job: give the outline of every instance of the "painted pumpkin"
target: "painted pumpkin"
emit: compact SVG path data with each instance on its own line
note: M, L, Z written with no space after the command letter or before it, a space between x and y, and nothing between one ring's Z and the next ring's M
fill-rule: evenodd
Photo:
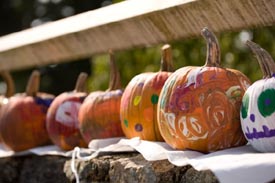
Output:
M62 93L56 97L49 109L47 114L46 123L47 131L52 142L59 147L64 150L71 150L77 146L82 147L86 147L87 145L83 139L80 133L78 118L79 109L82 103L87 95L86 90L86 85L87 73L80 73L76 83L75 89L73 91L67 92Z
M120 118L122 123L122 127L123 131L127 138L139 137L144 140L155 141L164 141L160 133L158 128L157 117L157 105L160 92L165 82L171 73L172 67L172 57L170 45L164 45L162 49L162 59L161 68L159 72L152 72L142 73L134 77L128 84L122 96L120 110Z
M25 150L42 145L49 144L50 142L46 129L46 114L49 107L54 97L53 95L38 92L39 85L40 79L40 75L38 71L33 71L28 83L25 93L17 94L11 97L3 104L1 108L0 123L0 131L4 145L8 148L15 151L21 151Z
M79 124L81 133L84 139L87 143L94 139L99 139L115 137L120 137L124 136L121 128L120 117L120 104L121 98L123 91L121 88L120 75L114 60L112 52L110 54L110 67L111 65L110 80L109 87L107 91L99 91L91 92L84 101L79 111Z
M242 129L244 133L246 138L255 149L262 152L275 152L275 77L275 64L271 56L263 49L258 45L251 41L247 41L247 44L251 49L256 56L260 66L263 73L263 79L257 81L252 84L247 90L244 95L242 102L242 106L240 115L241 119Z
M203 67L187 66L179 69L172 74L165 83L160 95L160 99L158 107L158 120L160 132L167 143L174 148L179 149L189 149L204 152L210 152L236 146L244 145L246 141L241 129L239 113L243 94L250 84L249 79L243 74L236 70L224 68L220 67L220 49L215 35L206 28L202 29L202 35L207 42L207 54L206 63Z

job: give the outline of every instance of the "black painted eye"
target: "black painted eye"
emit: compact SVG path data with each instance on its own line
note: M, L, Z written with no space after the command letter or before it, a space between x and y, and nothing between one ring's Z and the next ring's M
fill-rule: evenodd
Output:
M258 105L259 112L260 112L262 116L266 117L271 115L271 114L275 112L275 89L271 88L264 91L259 95L257 103Z
M248 114L249 100L249 95L247 94L246 93L243 97L242 101L241 112L241 116L243 119L247 118Z

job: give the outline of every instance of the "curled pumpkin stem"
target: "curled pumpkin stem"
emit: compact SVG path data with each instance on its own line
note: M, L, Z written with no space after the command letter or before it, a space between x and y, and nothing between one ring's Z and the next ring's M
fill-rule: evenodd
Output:
M268 78L272 77L275 72L275 64L273 59L269 53L264 49L262 48L257 44L249 40L247 40L246 44L252 51L257 59L258 62L263 73L263 78Z
M14 95L15 91L15 88L13 79L10 73L11 72L5 71L4 71L0 72L0 74L1 76L5 82L7 86L7 89L5 95L7 97L12 97L10 96Z
M113 52L110 49L109 53L110 61L110 73L109 88L106 90L109 91L119 89L121 88L121 83L120 74L117 66L115 60Z
M34 70L31 75L29 79L26 87L26 91L25 92L27 96L36 96L37 93L39 89L40 83L40 72L36 70Z
M207 53L205 66L216 67L220 67L220 49L216 36L210 31L206 27L202 29L201 33L205 40L206 40L207 44Z
M75 87L75 90L73 91L78 92L86 92L87 88L86 83L88 77L87 73L81 72L78 77Z
M174 70L173 67L172 51L170 44L169 46L169 44L165 44L162 48L161 50L162 50L161 68L160 71L174 72L172 71Z

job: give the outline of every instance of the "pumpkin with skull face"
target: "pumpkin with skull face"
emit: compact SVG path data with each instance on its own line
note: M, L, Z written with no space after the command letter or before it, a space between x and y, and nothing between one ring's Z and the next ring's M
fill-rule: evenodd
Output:
M187 66L179 69L170 76L165 83L160 94L158 106L158 124L162 136L167 143L174 148L179 149L189 149L204 152L210 152L227 148L243 145L247 142L242 132L239 114L243 94L248 87L250 83L249 79L239 71L233 69L223 68L220 65L220 54L217 40L214 34L206 28L201 31L207 42L207 55L206 64L201 67Z
M269 54L257 44L247 40L247 44L255 55L256 56L260 66L263 73L263 79L257 81L250 86L245 93L242 102L242 106L240 115L242 128L246 138L255 149L262 152L275 152L275 94L275 64L273 60Z

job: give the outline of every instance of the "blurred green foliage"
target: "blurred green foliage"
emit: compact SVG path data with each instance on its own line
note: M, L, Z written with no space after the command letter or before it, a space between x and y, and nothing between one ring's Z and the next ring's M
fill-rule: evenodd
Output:
M262 28L242 30L237 32L227 32L216 34L221 48L221 58L222 66L228 68L236 69L242 72L249 77L252 82L253 82L262 78L262 74L260 68L256 59L245 44L245 41L249 39L259 44L271 54L275 59L275 45L273 40L275 40L275 27L262 27ZM114 53L120 70L120 71L124 88L134 76L140 73L147 72L156 72L160 69L161 51L160 52L162 44L145 48L136 48ZM168 43L172 46L174 65L175 70L185 66L200 66L204 65L206 57L206 43L202 37L195 38L191 38ZM93 62L93 73L89 79L89 91L100 90L104 90L108 88L109 76L109 59L107 54L95 56Z
M80 1L68 0L30 0L26 1L20 0L0 0L0 20L1 26L0 31L0 35L4 35L13 32L27 28L74 15L79 13L122 1L124 0L84 0ZM250 50L243 44L248 38L259 44L271 54L275 59L275 48L274 37L275 27L262 27L262 28L242 30L235 32L225 32L220 34L216 34L221 47L221 52L222 66L239 70L248 76L253 82L263 77L259 65ZM42 74L41 91L53 93L59 93L73 89L76 78L79 72L88 70L91 74L89 78L89 91L104 90L108 89L109 79L109 59L107 54L103 54L75 62L71 62L64 64L54 65L38 68ZM130 50L119 51L114 54L121 72L122 84L124 88L132 78L139 73L148 72L157 72L160 68L161 53L160 50L163 45L154 45L154 46L142 48L133 48ZM194 66L200 66L204 65L206 54L206 45L203 37L196 37L170 42L173 50L173 57L175 69L185 66L193 65ZM24 90L28 78L32 69L12 73L16 80L17 90L19 92Z

